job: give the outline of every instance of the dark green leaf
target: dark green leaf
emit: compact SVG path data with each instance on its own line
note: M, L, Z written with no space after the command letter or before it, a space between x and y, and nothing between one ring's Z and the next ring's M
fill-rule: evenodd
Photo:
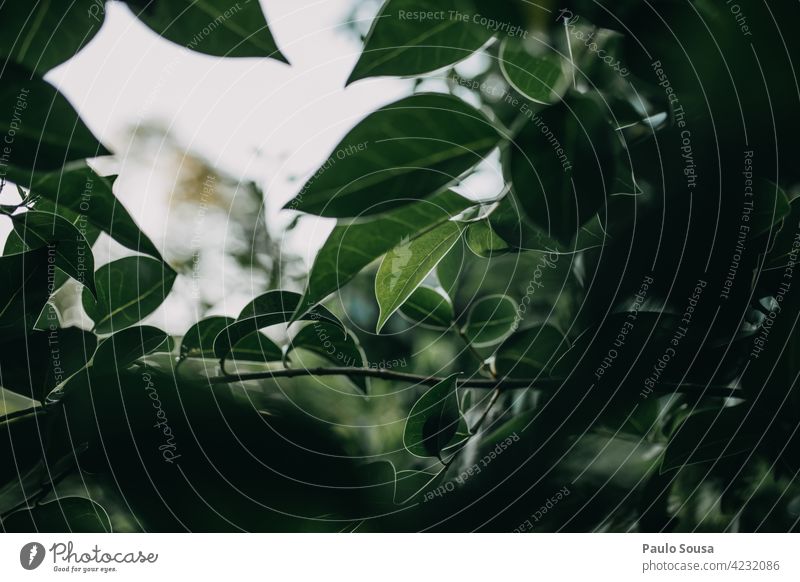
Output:
M377 325L378 332L382 329L388 319L413 293L460 238L462 229L457 223L446 222L409 242L399 245L386 254L377 272L375 284L375 292L380 308L380 314Z
M19 168L45 171L57 169L71 161L104 155L109 153L98 141L82 121L67 99L46 81L12 65L6 65L0 90L0 135L6 136L4 162Z
M69 164L63 168L54 172L44 173L33 173L15 168L8 168L8 178L17 184L30 189L32 193L47 199L45 209L65 217L78 227L81 232L88 237L86 230L94 227L101 230L129 249L153 256L160 259L160 254L152 242L139 228L126 209L113 193L113 185L117 176L100 176L82 161ZM35 206L40 208L41 202Z
M102 506L88 499L79 497L64 497L53 501L42 504L30 509L16 511L5 518L1 525L6 532L25 533L35 532L44 533L112 533L110 518Z
M479 257L488 258L495 255L501 254L509 250L509 245L493 229L487 219L470 224L467 229L465 237L466 243L470 250Z
M463 238L459 240L440 262L436 268L436 275L440 285L454 302L458 290L460 278L464 272L464 246Z
M94 353L97 343L96 337L92 334L74 327L59 329L57 321L52 323L43 331L35 331L22 338L16 338L0 343L0 367L2 386L19 394L41 401L58 385L86 364Z
M96 303L85 291L83 295L83 307L95 323L95 331L100 334L107 334L131 326L146 317L158 308L170 292L176 276L175 272L161 262L151 258L142 256L134 256L117 260L103 266L96 272L97 298Z
M47 263L48 251L45 247L34 250L0 257L0 276L6 284L0 286L0 332L5 338L23 335L34 326L52 291L50 283Z
M569 346L567 341L557 329L549 325L540 325L514 333L501 344L496 353L494 367L497 375L503 377L534 378L553 365Z
M500 48L499 59L501 69L506 79L514 89L534 102L545 104L551 104L559 101L569 88L571 81L569 63L545 43L532 36L530 41L520 38L509 38L503 40Z
M214 352L217 358L223 360L231 350L231 346L246 336L259 330L277 324L290 322L299 304L301 296L294 292L279 290L267 292L256 298L242 310L235 322L223 329L217 336L214 342ZM293 320L324 320L339 326L344 336L344 328L338 318L325 308L320 306Z
M54 3L42 1L28 2L4 2L0 8L0 19L6 32L0 38L0 57L6 57L41 75L72 57L76 53L91 40L98 31L104 19L105 11L103 3L96 0L75 0Z
M188 330L181 341L180 352L182 358L190 357L209 358L215 358L213 347L214 339L222 330L236 321L234 318L221 316L214 316L199 321Z
M317 321L309 325L305 326L292 338L289 351L298 348L309 350L325 358L335 365L340 366L363 368L367 363L367 358L356 337L350 332L343 336L341 326L323 321ZM351 381L357 385L365 394L368 390L368 377L352 377Z
M268 337L259 332L255 332L248 335L236 343L234 347L228 355L228 359L243 362L257 362L262 363L279 361L283 358L283 353L280 347Z
M308 285L298 311L302 312L313 306L351 280L358 272L396 246L444 222L464 210L472 203L454 192L446 191L424 201L419 201L370 221L342 224L335 227L316 257L310 273Z
M463 329L464 333L475 347L485 347L499 342L514 330L519 321L518 306L514 300L505 295L495 295L482 298L474 303L469 311L466 324Z
M458 375L454 374L431 388L415 403L410 412L406 422L403 438L405 447L414 455L420 457L439 457L443 449L449 445L455 436L461 419L456 386L456 379Z
M560 244L547 236L539 229L532 225L515 197L506 196L499 204L489 217L489 222L494 232L499 236L512 248L522 250L556 250Z
M707 462L718 462L727 457L752 452L761 435L753 434L748 425L748 406L742 405L718 409L703 410L691 415L678 427L665 452L661 467L661 472L677 469L691 464Z
M400 308L400 313L412 321L436 329L448 329L452 325L455 318L452 302L447 295L433 288L425 286L419 286Z
M168 40L192 50L218 57L269 57L285 63L289 63L277 47L259 3L251 0L233 3L228 0L126 0L136 15L153 30Z
M430 72L464 59L483 46L494 35L490 28L474 21L471 3L465 0L387 0L376 17L366 38L363 51L349 79L348 84L363 78L385 75L410 76Z
M367 116L339 143L326 162L305 185L300 192L285 208L330 217L353 217L378 213L428 197L454 181L465 172L480 162L499 143L499 135L489 121L477 110L455 97L441 94L416 94L386 106Z
M63 217L48 212L38 211L30 211L13 217L15 231L27 248L34 248L47 247L54 264L65 273L86 287L90 293L97 296L94 279L94 260L90 244L73 224Z
M509 168L514 194L530 220L564 244L568 244L583 224L594 215L603 204L614 181L617 154L620 150L619 138L603 115L603 111L593 98L586 96L574 96L533 116L520 133L510 150Z
M136 361L158 350L169 349L170 336L160 329L150 326L139 326L127 328L115 333L100 343L98 347L92 362L92 371L98 373L119 374Z

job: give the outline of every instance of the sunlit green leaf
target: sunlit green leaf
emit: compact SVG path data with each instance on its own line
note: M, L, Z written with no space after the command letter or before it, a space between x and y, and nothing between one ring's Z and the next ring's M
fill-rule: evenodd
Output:
M446 191L423 201L418 201L369 221L341 224L335 228L317 255L310 272L308 285L297 313L313 306L351 280L358 272L406 239L410 239L446 221L472 204L466 199L451 191Z
M462 229L457 223L446 222L423 235L396 247L386 254L377 272L375 286L376 297L380 307L380 315L377 325L377 331L381 330L390 316L407 300L460 238Z

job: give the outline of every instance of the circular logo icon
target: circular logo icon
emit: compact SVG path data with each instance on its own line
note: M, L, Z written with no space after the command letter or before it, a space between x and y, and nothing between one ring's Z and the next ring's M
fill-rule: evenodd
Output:
M23 568L27 570L32 570L41 565L45 557L45 549L42 544L35 542L30 542L23 546L20 552L20 562Z

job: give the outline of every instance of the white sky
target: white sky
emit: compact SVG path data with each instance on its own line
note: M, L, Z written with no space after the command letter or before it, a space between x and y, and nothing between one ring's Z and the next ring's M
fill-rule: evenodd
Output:
M137 20L123 3L109 3L105 22L96 37L76 56L46 77L68 97L92 131L116 154L120 166L113 169L124 176L130 125L158 120L189 150L201 154L214 165L242 179L256 179L266 188L269 213L275 212L302 186L302 180L320 165L346 131L369 112L410 92L410 82L396 79L365 80L345 89L344 84L362 47L357 38L343 30L343 23L350 13L351 0L272 0L262 5L278 45L293 65L289 66L270 59L222 59L199 54L160 38ZM148 201L148 194L159 195L164 191L145 179L147 187L119 193L128 208L154 238L159 239L156 213L164 212ZM370 6L363 18L370 20L375 8ZM303 254L313 254L315 245L310 245Z

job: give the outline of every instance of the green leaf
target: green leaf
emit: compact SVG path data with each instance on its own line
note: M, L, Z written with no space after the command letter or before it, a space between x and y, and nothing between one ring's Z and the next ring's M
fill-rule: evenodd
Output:
M48 418L46 411L38 407L35 411L4 422L0 422L0 457L3 461L0 465L0 493L9 483L20 484L42 458L44 446L44 433ZM7 511L11 507L2 505L3 511ZM4 497L0 494L0 501Z
M453 374L431 388L415 403L410 412L404 429L403 440L406 449L414 455L420 457L440 457L442 450L448 446L456 435L459 424L462 419L457 394L456 379L459 374Z
M42 331L34 331L23 338L15 338L0 342L0 365L2 387L41 402L57 386L71 375L86 365L94 353L97 345L96 335L73 327L59 329L56 322Z
M533 378L553 366L560 356L568 349L569 345L563 334L551 325L538 325L515 333L506 339L496 351L494 366L496 374L501 377Z
M508 165L514 194L530 220L564 244L568 244L581 226L594 215L603 204L614 181L617 154L620 150L619 138L603 115L603 111L593 98L583 95L576 95L531 117L512 145Z
M387 0L375 18L366 38L363 51L348 80L348 84L361 79L383 75L412 76L423 74L463 60L482 47L494 35L490 28L472 20L473 10L470 2L463 0Z
M459 240L440 262L436 268L436 276L441 286L452 300L450 301L455 301L456 294L458 290L460 278L462 276L465 264L464 249L464 245L463 238Z
M17 184L31 190L33 194L41 196L49 203L45 208L68 219L85 234L87 227L95 227L107 233L118 242L130 249L161 259L160 254L152 242L139 228L129 213L113 193L113 186L117 176L100 176L84 162L80 161L69 164L63 168L50 173L34 173L16 168L8 168L8 178ZM40 208L41 202L37 202L36 207Z
M507 37L501 44L499 55L500 68L507 81L515 90L536 103L553 104L560 100L571 84L569 63L545 43L532 36L530 43L520 38Z
M115 333L100 343L92 361L92 373L100 373L117 374L121 373L133 363L147 355L158 351L165 351L161 348L170 349L170 336L160 329L150 326L138 326L127 328Z
M30 211L22 214L15 215L12 219L16 233L27 248L39 248L54 245L47 250L52 253L54 264L65 273L86 287L95 297L97 293L94 280L94 260L90 244L75 226L63 217L48 212L38 211Z
M139 19L164 38L191 50L218 57L269 57L288 64L288 60L281 53L276 44L258 1L232 2L228 0L126 0Z
M447 222L412 240L398 246L386 254L377 272L375 284L375 292L380 308L380 314L377 325L377 332L381 330L390 316L399 309L460 238L462 229L457 223Z
M317 321L301 329L292 339L287 354L298 347L313 352L338 366L362 368L367 365L367 358L356 337L348 331L343 337L341 326L323 321ZM366 394L368 390L368 377L350 377L351 381L355 384Z
M34 250L0 257L0 276L5 283L0 288L0 333L4 337L12 337L24 335L29 330L33 328L50 295L47 263L48 251L45 247Z
M663 457L661 468L661 473L674 469L679 469L690 464L719 461L727 457L751 452L763 435L752 433L748 423L748 405L740 405L719 409L703 410L689 416L678 428L672 437Z
M56 169L71 161L104 155L109 153L98 141L82 121L68 100L50 84L20 68L7 64L3 72L3 82L0 86L0 135L5 135L4 152L5 163L19 168L43 171Z
M36 506L30 509L19 510L7 516L2 522L2 526L5 531L11 533L28 533L32 532L47 533L111 533L112 529L110 520L104 508L100 505L86 498L76 497L63 497L56 500Z
M130 326L142 320L158 308L169 293L176 278L176 273L160 261L145 256L134 256L120 259L100 267L95 274L97 289L97 299L96 303L85 291L83 295L83 307L95 323L95 331L100 334L108 334Z
M337 146L326 162L305 185L300 192L285 208L328 217L356 217L383 212L430 196L445 187L482 160L500 141L499 135L489 121L473 107L450 95L422 93L410 96L373 112L357 125Z
M369 264L402 242L445 222L471 205L470 201L451 191L446 191L432 197L428 200L415 202L370 221L341 224L336 226L317 255L309 275L309 281L297 313L301 313L312 307L344 285Z
M496 209L491 213L488 220L495 234L502 238L510 248L521 250L554 250L560 246L558 242L548 237L539 229L531 225L521 206L513 196L506 196L498 205Z
M102 3L95 0L74 0L70 2L4 2L0 10L0 16L6 33L0 37L0 57L8 58L41 75L69 59L90 41L99 30L104 18L105 11Z
M299 304L301 296L293 292L281 290L273 290L265 293L255 299L242 310L235 322L229 325L218 334L214 341L214 354L218 359L224 360L231 350L231 346L235 345L242 339L252 333L273 325L290 322ZM344 327L335 315L324 307L320 306L294 319L296 320L315 321L320 320L327 321L340 327L344 336Z
M447 329L451 327L455 318L452 302L448 296L436 289L425 286L419 286L400 308L400 313L413 322L436 329Z
M512 332L519 320L517 302L505 295L491 295L474 302L469 311L466 324L463 331L474 347L485 347L498 343Z
M231 351L228 355L228 359L237 361L258 362L262 363L280 361L283 356L283 350L274 342L270 338L259 332L255 332L248 335L236 343Z
M221 316L214 316L202 320L193 325L185 334L182 339L180 347L181 358L193 357L204 358L214 358L213 342L217 335L224 329L236 321L234 318Z
M510 248L508 244L492 228L488 220L481 220L481 221L470 224L467 229L465 238L468 248L475 254L480 257L487 258L507 252Z

